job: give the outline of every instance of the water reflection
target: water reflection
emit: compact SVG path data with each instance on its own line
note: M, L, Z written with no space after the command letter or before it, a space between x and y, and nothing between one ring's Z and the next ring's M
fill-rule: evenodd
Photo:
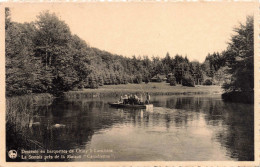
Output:
M204 114L204 118L208 126L214 127L215 133L213 139L221 143L221 145L227 149L227 156L235 159L242 160L254 160L254 116L253 112L255 106L247 104L229 103L224 103L220 98L215 96L211 97L201 97L190 97L174 98L170 98L166 100L166 107L173 109L181 109L186 111L184 112L192 111L192 114L184 114L184 116L177 116L175 120L176 126L183 125L187 126L187 120L192 121L193 119L198 120L199 115ZM199 114L194 113L198 112Z
M232 103L224 103L219 96L155 96L152 100L154 107L153 111L110 108L106 102L116 100L111 98L107 99L71 99L67 100L61 99L55 99L51 105L41 106L35 106L34 111L35 115L28 119L26 133L30 136L30 140L34 142L33 147L37 148L54 149L63 149L78 148L82 149L97 148L113 149L115 154L114 158L109 160L216 160L240 160L242 161L254 159L254 124L253 105Z

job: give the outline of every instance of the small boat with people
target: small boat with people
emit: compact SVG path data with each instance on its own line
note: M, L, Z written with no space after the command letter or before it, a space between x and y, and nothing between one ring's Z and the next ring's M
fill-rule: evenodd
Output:
M153 107L153 104L138 104L134 105L128 104L124 104L116 102L114 103L108 103L111 107L122 108L128 108L141 109L145 109Z
M142 109L149 109L149 110L153 108L153 104L150 104L150 96L147 92L146 96L146 100L144 102L142 95L139 97L136 95L131 95L133 94L129 95L121 96L119 101L112 103L107 103L112 107L121 108L125 108Z

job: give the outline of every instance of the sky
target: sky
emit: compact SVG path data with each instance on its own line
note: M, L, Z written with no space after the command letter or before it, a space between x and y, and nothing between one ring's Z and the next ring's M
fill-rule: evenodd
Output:
M138 2L120 3L119 2L109 3L91 2L93 3L66 3L38 4L40 3L10 5L11 15L12 20L21 23L35 21L40 12L47 10L51 12L55 12L57 16L68 24L73 34L76 34L83 39L91 46L117 54L129 57L135 56L153 56L164 57L168 51L172 58L177 54L186 55L191 61L195 60L203 62L208 53L219 52L225 50L233 32L233 28L239 25L240 22L244 23L247 15L253 15L255 8L255 3L213 2L208 3L204 2L196 3L192 2L188 3L167 3L163 2L157 3L142 3Z

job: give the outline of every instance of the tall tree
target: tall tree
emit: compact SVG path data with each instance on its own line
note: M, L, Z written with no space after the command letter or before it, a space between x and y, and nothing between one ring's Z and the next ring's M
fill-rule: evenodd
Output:
M36 46L35 50L36 52L36 56L41 58L43 63L45 66L45 70L51 72L50 76L53 77L53 83L51 91L57 92L70 90L74 85L74 83L78 81L77 74L71 62L73 62L73 50L70 46L70 41L72 37L70 30L68 26L65 22L60 20L54 13L50 13L46 11L37 16L38 19L35 24L37 29L35 37L34 42Z
M250 92L254 90L254 29L253 16L248 16L245 25L241 24L236 28L234 30L237 34L233 35L227 49L224 54L226 58L227 64L230 69L229 68L229 73L232 74L230 83L226 83L224 86L226 92L238 91L243 92Z
M6 11L5 40L5 44L6 66L6 91L7 95L20 95L30 93L37 83L37 60L33 57L34 53L33 48L34 48L34 44L32 40L33 35L35 31L35 27L31 24L26 23L24 24L15 23L11 22L9 9L7 8L4 10Z

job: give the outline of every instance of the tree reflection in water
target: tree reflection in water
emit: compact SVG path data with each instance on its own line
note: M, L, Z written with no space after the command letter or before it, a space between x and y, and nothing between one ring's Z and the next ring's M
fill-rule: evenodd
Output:
M222 100L215 96L211 97L188 97L170 98L166 100L166 107L174 109L181 109L185 111L193 111L203 113L205 114L205 119L208 125L222 127L215 135L215 140L219 141L223 147L228 148L228 156L235 158L239 160L248 161L254 160L254 106L250 104L228 103L223 102ZM180 116L174 119L176 126L183 125L187 125L187 119L198 119L198 115L194 114L185 114L185 116ZM166 118L166 123L168 120Z

